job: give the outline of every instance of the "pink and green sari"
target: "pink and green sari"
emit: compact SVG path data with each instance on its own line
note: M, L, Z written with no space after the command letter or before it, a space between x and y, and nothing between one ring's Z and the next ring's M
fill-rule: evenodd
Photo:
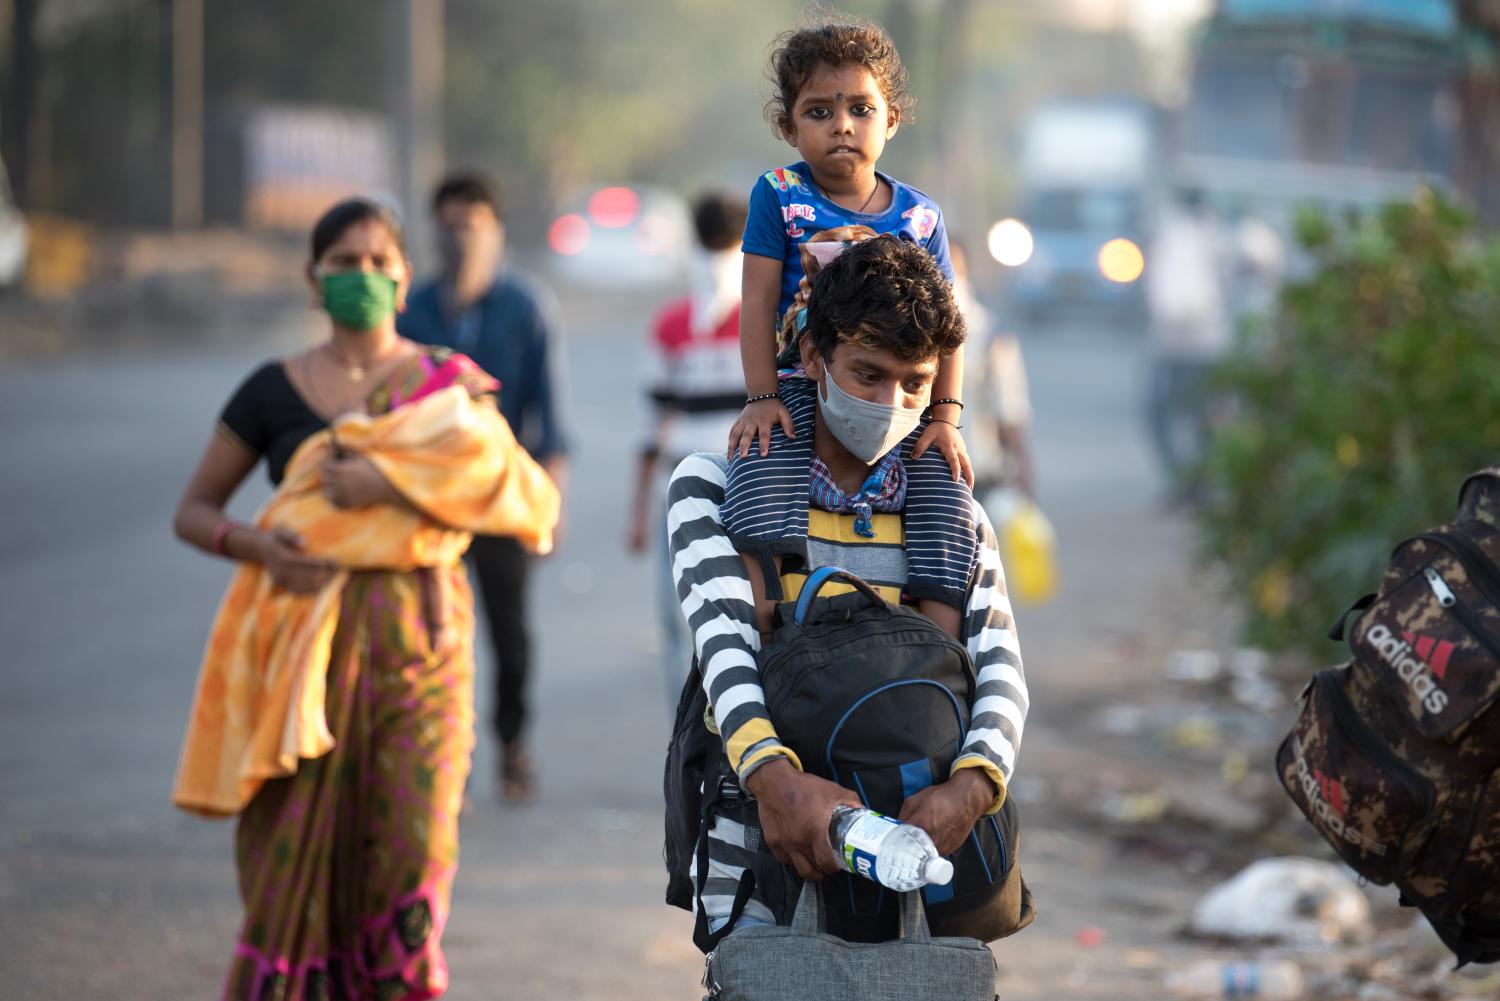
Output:
M343 587L328 662L324 711L334 747L322 756L298 760L294 774L266 781L239 814L236 856L245 917L223 996L232 1001L390 1001L439 997L447 988L448 974L441 945L458 858L458 820L473 744L473 600L461 563L412 570L352 569ZM496 385L464 357L427 349L370 395L367 412L374 417L416 402L441 389L458 384L477 396Z

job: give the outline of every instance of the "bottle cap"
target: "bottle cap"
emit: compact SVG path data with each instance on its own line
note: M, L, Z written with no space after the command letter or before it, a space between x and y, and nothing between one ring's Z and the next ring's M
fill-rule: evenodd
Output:
M937 858L928 861L923 871L929 885L946 885L951 881L954 871L952 863L945 858Z

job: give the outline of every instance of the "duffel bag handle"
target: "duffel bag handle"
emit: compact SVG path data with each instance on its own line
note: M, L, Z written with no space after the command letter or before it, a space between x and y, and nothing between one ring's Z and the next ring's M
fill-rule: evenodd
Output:
M1343 641L1347 632L1348 623L1351 616L1365 611L1377 600L1377 594L1371 593L1360 598L1336 618L1327 633L1329 639L1336 642Z
M802 624L813 601L825 585L836 578L851 585L868 599L874 607L887 607L888 603L873 587L856 575L840 567L821 566L810 573L801 590L796 603L794 617L796 624Z
M805 880L802 887L791 925L792 930L798 934L808 936L827 933L827 915L821 889L817 884ZM908 943L926 943L932 940L922 901L921 890L900 893L901 940Z

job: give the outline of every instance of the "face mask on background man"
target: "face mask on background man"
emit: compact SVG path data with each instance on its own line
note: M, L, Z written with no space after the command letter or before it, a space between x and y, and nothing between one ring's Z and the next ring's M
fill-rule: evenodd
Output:
M498 265L500 240L498 228L474 226L460 229L445 227L439 229L437 239L439 257L444 273L451 277L470 269L477 269L487 273L494 270Z

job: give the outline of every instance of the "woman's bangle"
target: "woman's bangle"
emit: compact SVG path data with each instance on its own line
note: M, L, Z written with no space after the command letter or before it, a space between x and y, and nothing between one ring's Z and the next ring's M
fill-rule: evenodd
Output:
M958 430L962 430L963 426L953 421L942 418L934 417L930 417L928 422L946 423Z
M943 398L931 402L929 407L934 408L941 405L950 404L957 406L960 410L964 409L964 405L961 400L953 398Z
M762 401L781 398L779 392L773 392L771 393L749 396L746 402L747 405Z
M227 556L226 543L228 535L237 528L245 527L241 523L226 517L215 527L212 537L211 548L217 554Z

